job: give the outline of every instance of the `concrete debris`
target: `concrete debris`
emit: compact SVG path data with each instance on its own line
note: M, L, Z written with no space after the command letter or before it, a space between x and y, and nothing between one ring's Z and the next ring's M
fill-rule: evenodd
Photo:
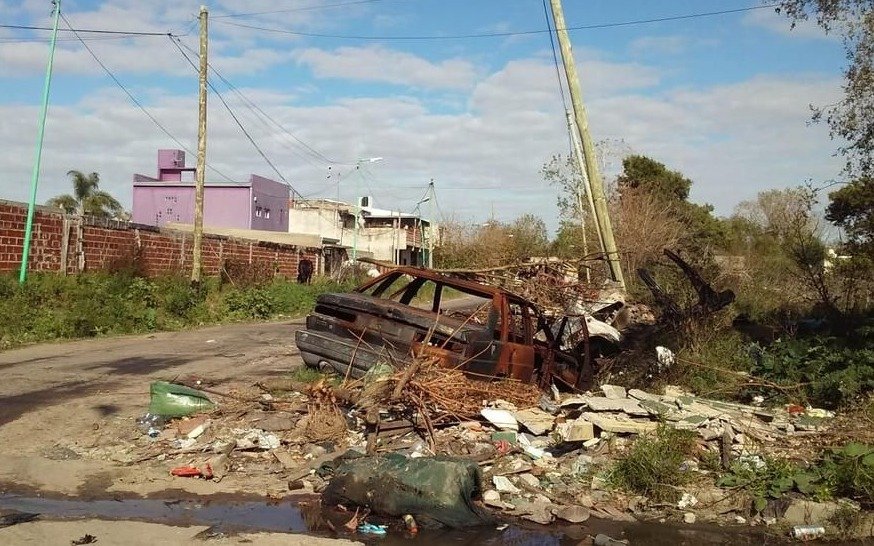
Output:
M569 421L559 424L556 428L559 437L565 442L576 442L592 440L595 437L593 423L589 421L581 419Z
M487 420L498 428L503 430L507 430L516 432L520 429L516 419L510 411L503 409L485 408L481 410L481 415Z
M505 493L518 494L522 492L519 488L512 484L508 478L504 476L493 476L492 481L497 492L501 493Z
M609 399L624 399L627 397L627 393L625 387L605 384L601 385L601 389L605 397Z
M553 514L559 519L572 523L581 523L589 519L590 513L588 509L581 506L572 505L568 506L564 506L556 508L553 508Z
M683 518L684 523L689 524L693 524L697 521L697 517L695 513L691 512L685 512Z
M531 408L515 412L513 415L517 421L534 435L540 436L551 431L554 425L555 417L551 414L538 408Z

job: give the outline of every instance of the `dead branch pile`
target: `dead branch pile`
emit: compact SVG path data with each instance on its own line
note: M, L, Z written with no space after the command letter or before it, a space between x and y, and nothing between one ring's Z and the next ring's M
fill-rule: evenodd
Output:
M575 302L582 300L597 300L598 292L593 286L579 280L578 268L587 266L578 261L539 261L496 268L476 270L444 270L443 272L485 284L496 286L514 293L533 302L545 310L557 314L562 314Z
M491 378L473 378L458 369L448 369L439 367L435 362L425 362L402 389L401 397L423 402L434 418L442 413L451 415L457 419L472 419L478 417L484 401L505 400L519 407L536 406L541 393L536 386L509 379L495 380ZM396 378L400 381L401 371Z

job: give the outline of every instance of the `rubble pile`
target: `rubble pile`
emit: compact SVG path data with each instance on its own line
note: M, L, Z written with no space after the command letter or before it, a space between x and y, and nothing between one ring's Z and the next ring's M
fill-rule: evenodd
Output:
M425 491L450 491L462 481L439 468L474 468L453 473L470 480L453 496L472 518L523 519L545 525L555 521L578 525L591 517L617 520L656 519L682 522L769 523L774 519L751 509L751 499L735 490L716 488L712 460L725 467L739 461L758 466L772 453L795 448L805 439L818 434L830 422L830 413L796 406L772 409L700 398L673 386L658 394L606 384L596 393L569 393L530 391L530 386L507 380L488 382L465 379L473 385L468 393L452 371L421 364L395 372L390 366L363 379L333 385L324 380L309 385L286 380L268 381L247 389L211 394L208 407L201 392L198 412L179 417L148 414L138 421L140 434L127 447L120 463L162 465L174 479L241 480L269 476L268 495L279 497L291 494L318 494L335 484L327 498L353 500L364 511L355 514L355 524L368 525L367 518L405 515L418 522L431 520L437 505L448 510L446 503L424 498ZM691 477L673 502L660 502L616 489L610 482L610 470L642 434L653 434L661 425L694 432L696 451L678 469ZM409 493L411 469L431 482L419 499L404 504L366 501L381 493L367 488L387 487L381 477L357 476L355 469L376 469L397 466L399 490ZM791 504L784 512L796 522L809 523L811 507ZM359 488L357 497L335 482L339 477ZM440 404L447 400L457 401L447 409ZM187 390L159 389L179 395ZM811 501L813 509L829 510Z

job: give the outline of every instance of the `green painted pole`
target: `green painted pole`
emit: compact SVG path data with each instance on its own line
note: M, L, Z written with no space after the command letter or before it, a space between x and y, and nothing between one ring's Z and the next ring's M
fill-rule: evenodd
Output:
M32 234L32 227L34 215L44 136L53 63L61 6L61 0L52 0L55 8L53 27L50 49L46 72L42 105L38 133L34 165L32 175L31 192L25 228L25 235L23 247L19 281L22 285L26 280L28 260Z

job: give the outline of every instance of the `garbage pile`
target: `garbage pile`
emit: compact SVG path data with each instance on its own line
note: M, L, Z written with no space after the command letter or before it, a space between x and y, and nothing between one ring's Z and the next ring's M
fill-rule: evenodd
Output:
M385 532L375 521L404 521L402 528L438 524L456 527L515 517L545 525L555 521L578 524L591 517L624 520L665 517L692 523L699 517L722 522L746 522L750 515L749 501L711 485L692 485L670 507L612 489L604 474L640 434L651 434L661 425L695 432L697 456L683 463L685 472L706 474L698 462L706 458L719 461L725 469L734 460L758 466L769 451L817 433L832 416L825 411L793 406L775 410L702 398L669 386L662 395L613 385L601 385L600 392L579 394L540 391L533 386L510 380L480 381L421 358L402 370L380 365L359 381L322 379L311 385L281 378L262 382L247 391L221 392L195 384L153 383L149 413L139 420L139 449L126 459L127 464L159 463L178 479L222 480L229 476L272 475L271 496L320 492L323 505L355 510L347 526L351 532Z

